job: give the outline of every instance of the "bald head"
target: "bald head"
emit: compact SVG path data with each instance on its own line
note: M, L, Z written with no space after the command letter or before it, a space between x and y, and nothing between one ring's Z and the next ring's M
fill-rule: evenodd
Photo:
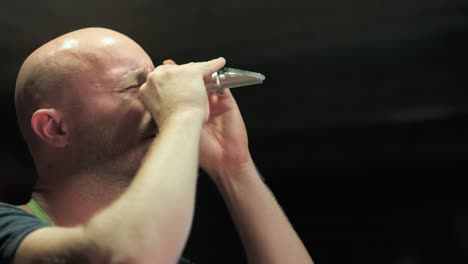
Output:
M83 84L82 80L95 77L96 68L108 63L109 58L115 57L118 49L135 49L143 51L139 45L126 36L115 31L103 28L85 28L68 33L50 41L33 52L24 62L18 74L15 93L15 102L19 126L29 146L37 138L31 126L31 117L36 110L43 108L61 108L70 103L69 98L76 95L74 89Z

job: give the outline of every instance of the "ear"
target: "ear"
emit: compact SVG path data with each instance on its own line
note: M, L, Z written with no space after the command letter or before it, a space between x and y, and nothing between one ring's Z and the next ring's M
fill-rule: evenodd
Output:
M54 109L38 109L32 116L31 121L31 125L33 130L38 137L42 139L42 141L51 146L58 148L62 148L68 145L68 139L69 133L63 118L62 114L58 111Z

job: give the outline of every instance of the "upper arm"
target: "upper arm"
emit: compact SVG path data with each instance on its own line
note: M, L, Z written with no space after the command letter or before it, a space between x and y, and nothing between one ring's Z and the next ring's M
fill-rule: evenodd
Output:
M17 249L12 264L45 263L105 263L104 253L94 246L91 239L86 237L83 227L74 227L70 228L58 227L45 227L36 230L27 235L22 241Z

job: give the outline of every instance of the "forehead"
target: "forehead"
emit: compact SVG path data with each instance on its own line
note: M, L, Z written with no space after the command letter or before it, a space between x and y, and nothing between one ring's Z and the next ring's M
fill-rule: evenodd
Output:
M143 83L146 79L146 77L150 71L148 66L145 68L140 68L132 69L120 68L112 69L109 74L110 78L115 81L113 86L116 88L122 88L140 83Z
M109 49L104 49L96 51L94 62L92 62L91 70L89 74L95 75L94 80L100 82L104 88L111 88L123 82L135 81L139 81L147 75L154 67L152 62L148 55L141 49L119 49L114 47Z

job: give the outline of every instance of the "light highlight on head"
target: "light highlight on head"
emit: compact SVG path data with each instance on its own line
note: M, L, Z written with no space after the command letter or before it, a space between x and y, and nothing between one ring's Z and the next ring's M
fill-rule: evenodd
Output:
M107 65L111 58L119 56L119 50L123 47L140 51L146 55L141 47L127 36L113 30L102 28L85 28L68 33L50 41L37 49L24 62L18 74L15 92L15 103L19 127L33 155L37 147L45 143L32 128L31 124L34 113L41 109L53 109L65 114L78 100L77 97L82 96L80 89L87 85L85 81L102 77L96 75L97 70Z

